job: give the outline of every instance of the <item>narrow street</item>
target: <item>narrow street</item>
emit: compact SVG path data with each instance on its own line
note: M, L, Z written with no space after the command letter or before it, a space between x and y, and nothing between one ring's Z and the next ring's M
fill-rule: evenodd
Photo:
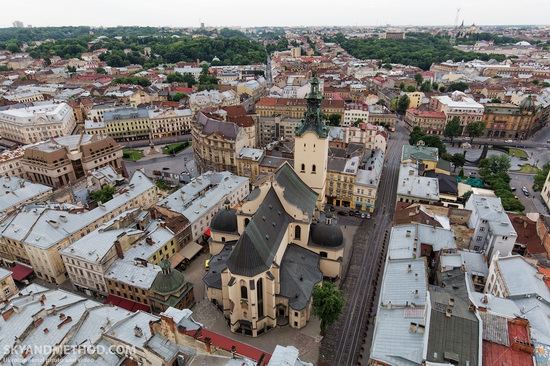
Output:
M371 338L368 330L373 318L376 305L375 301L385 255L384 238L392 223L396 196L396 190L402 146L408 141L406 130L403 126L399 124L396 132L392 133L388 146L387 154L378 193L377 204L377 211L373 216L373 220L365 220L357 231L354 239L351 256L351 262L344 276L341 287L346 303L340 319L328 329L327 334L323 340L319 360L319 365L350 365L355 364L359 358L367 360L370 347Z

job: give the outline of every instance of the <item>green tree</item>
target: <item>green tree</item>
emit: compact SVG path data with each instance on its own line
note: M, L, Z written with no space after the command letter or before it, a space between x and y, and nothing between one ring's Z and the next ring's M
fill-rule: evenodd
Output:
M441 159L446 160L450 162L452 160L453 156L453 155L447 152L441 155L440 156Z
M97 68L96 69L96 73L99 74L107 74L106 70L103 68L99 67Z
M402 82L399 84L399 88L402 92L404 90L405 86L404 82Z
M420 91L425 92L430 92L432 90L432 86L430 82L429 81L425 81L420 87Z
M470 190L470 191L465 192L462 197L463 202L466 202L473 193L474 192Z
M487 158L480 161L479 166L480 170L480 174L486 176L492 174L505 173L511 168L511 163L510 159L508 155L502 154L496 155L491 155Z
M341 115L337 114L332 114L328 115L328 124L331 126L339 126L341 121Z
M465 92L468 88L468 84L467 84L463 82L452 82L448 87L447 91L449 92L458 91Z
M327 282L322 282L324 284L315 286L313 290L313 313L321 322L320 326L321 330L321 335L325 335L327 328L338 319L344 306L344 300L340 290L338 290L333 283Z
M533 190L539 192L541 191L547 178L549 173L550 173L550 163L545 163L540 171L535 175L534 179Z
M91 198L93 202L100 203L98 202L104 203L110 201L113 197L114 193L116 192L116 188L111 186L107 186L102 189L91 193Z
M453 142L454 138L460 136L462 132L462 128L460 125L460 120L458 116L455 116L449 121L445 127L444 132L444 136L450 138L451 145Z
M463 154L461 153L456 153L452 156L451 161L452 165L453 163L454 169L455 172L457 167L462 167L465 165L466 161L466 160Z
M414 86L410 85L406 87L405 91L408 92L412 92L416 91L416 88Z
M471 143L473 143L474 138L482 136L485 128L485 123L481 122L472 122L467 125L466 130L467 133L470 139Z
M414 77L415 80L418 86L419 86L423 83L424 79L420 73L416 73Z
M178 102L182 99L184 98L188 98L188 94L187 94L183 92L176 92L171 98L173 102Z
M399 99L397 105L397 111L401 114L405 114L406 111L409 107L410 102L410 98L406 95L402 95Z

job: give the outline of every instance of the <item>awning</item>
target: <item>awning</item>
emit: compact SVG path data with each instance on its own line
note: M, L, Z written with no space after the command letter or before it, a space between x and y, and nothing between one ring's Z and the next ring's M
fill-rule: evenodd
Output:
M211 233L210 229L209 229L205 231L204 234L205 235L209 237L211 237Z
M33 269L17 263L15 266L10 268L10 271L12 271L12 276L14 280L18 281L22 281L28 277L33 273Z
M174 254L170 259L171 267L174 268L180 264L184 259L191 260L202 250L202 246L195 242L190 242L182 249L177 253Z
M121 308L134 312L141 310L146 312L150 312L149 306L129 300L112 295L109 295L105 300L104 304L112 304Z

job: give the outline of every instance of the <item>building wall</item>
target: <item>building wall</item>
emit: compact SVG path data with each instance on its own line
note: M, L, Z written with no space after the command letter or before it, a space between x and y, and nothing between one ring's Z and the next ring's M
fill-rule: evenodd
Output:
M484 136L488 138L514 139L518 139L522 140L527 138L534 133L535 123L537 119L537 115L531 112L520 112L519 107L510 104L506 104L501 106L495 105L487 105L482 120L485 124Z
M19 291L11 275L9 275L4 278L0 280L0 301L4 301L10 298L18 293Z
M312 132L306 132L301 136L295 138L294 169L299 177L311 188L316 191L319 196L318 200L324 201L328 161L328 151L329 143L328 138L321 138Z

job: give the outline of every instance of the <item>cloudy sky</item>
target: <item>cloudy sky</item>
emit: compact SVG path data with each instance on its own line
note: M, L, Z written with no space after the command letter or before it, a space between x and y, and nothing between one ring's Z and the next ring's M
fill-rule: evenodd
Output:
M135 25L188 27L199 25L202 20L207 26L243 26L348 25L449 25L454 23L457 8L461 8L459 19L468 25L475 23L479 25L518 24L549 24L550 0L454 0L345 0L341 1L327 0L277 0L273 1L251 0L155 0L95 0L91 2L80 0L23 0L20 7L15 5L4 7L0 13L0 27L11 27L13 21L20 20L26 25L41 26L79 25L102 26Z

